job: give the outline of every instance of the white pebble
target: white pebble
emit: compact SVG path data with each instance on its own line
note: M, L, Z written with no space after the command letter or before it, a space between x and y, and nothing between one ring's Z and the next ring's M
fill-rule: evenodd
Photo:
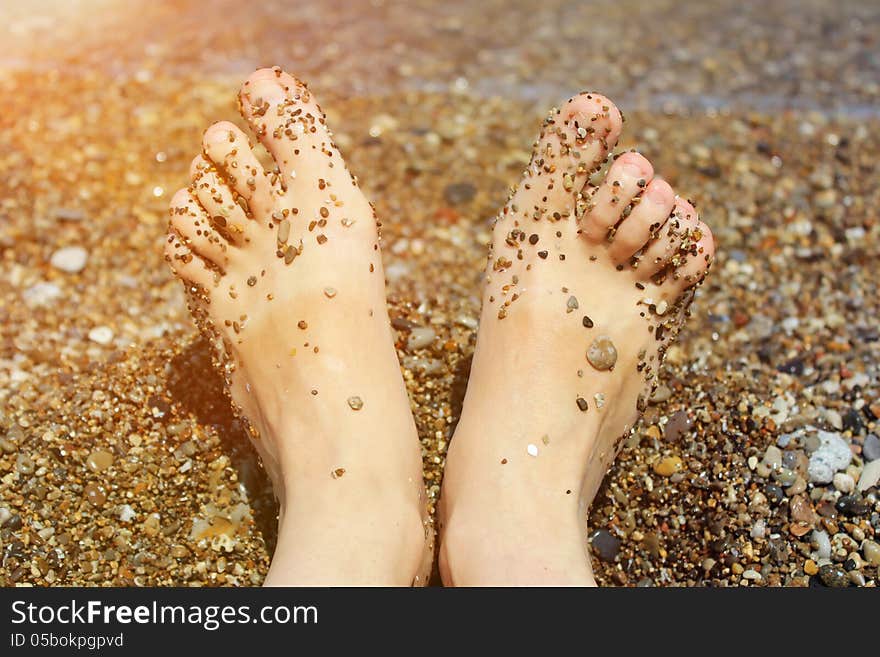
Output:
M859 479L858 486L859 490L863 492L876 485L880 482L880 459L877 459L866 464Z
M759 518L754 524L752 528L750 533L751 537L757 539L764 538L766 530L765 520Z
M77 273L83 270L88 260L88 253L83 247L76 246L62 248L54 252L51 257L50 264L57 269L70 273Z
M436 337L436 332L431 327L414 327L411 331L407 341L407 346L410 351L426 347L432 343Z
M536 457L538 454L538 450L537 446L533 444L529 444L527 447L527 451L530 456Z
M106 326L100 326L94 328L89 332L88 336L90 340L98 344L105 345L109 344L112 340L114 336L112 329Z
M849 474L843 473L836 473L833 477L833 484L836 489L844 493L849 493L853 491L855 486L855 482Z
M120 521L125 522L129 522L136 517L136 513L130 505L126 504L121 507L119 517Z
M824 531L814 530L811 537L812 542L816 547L816 557L819 559L826 559L831 557L831 542L827 532Z
M838 434L819 430L817 434L820 441L820 447L811 455L808 470L810 481L814 483L828 483L832 481L835 472L845 469L850 463L852 459L852 453L847 442L841 438Z
M63 291L55 284L46 282L41 282L35 284L24 291L23 296L26 303L32 306L42 306L47 304L61 296Z
M743 578L749 580L754 581L761 580L762 578L761 574L757 571L753 569L748 569L743 572Z

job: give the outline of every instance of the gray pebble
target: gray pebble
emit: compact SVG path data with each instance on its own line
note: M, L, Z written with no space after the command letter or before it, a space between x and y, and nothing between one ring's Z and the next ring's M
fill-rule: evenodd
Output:
M604 561L612 562L616 557L621 545L620 540L604 529L599 529L591 533L590 540L592 550Z
M455 205L465 203L473 199L476 193L476 187L472 184L468 182L462 182L460 183L454 183L447 185L443 192L444 198L450 204Z
M863 450L863 455L866 461L871 461L880 459L880 439L874 434L869 434L864 441Z

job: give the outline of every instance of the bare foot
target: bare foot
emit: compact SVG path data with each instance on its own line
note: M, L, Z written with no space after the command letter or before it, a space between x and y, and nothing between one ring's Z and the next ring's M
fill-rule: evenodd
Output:
M629 152L618 157L598 188L587 181L607 156L621 131L622 117L612 102L597 94L581 94L548 117L523 181L498 216L490 251L479 334L462 416L449 449L441 503L441 572L446 584L594 584L586 543L586 513L623 437L636 421L655 383L662 356L686 317L695 286L703 279L714 252L713 237L690 203L677 196L666 182L655 178L651 164L643 156Z
M274 160L274 168L264 170L243 132L229 122L216 123L204 133L203 153L192 162L192 184L173 197L166 259L190 292L190 306L197 323L216 343L233 402L250 422L255 444L271 477L281 505L278 547L266 582L270 584L422 584L430 565L432 536L426 520L420 449L386 311L384 279L375 214L337 151L316 100L302 83L278 69L261 69L245 82L240 93L241 113Z

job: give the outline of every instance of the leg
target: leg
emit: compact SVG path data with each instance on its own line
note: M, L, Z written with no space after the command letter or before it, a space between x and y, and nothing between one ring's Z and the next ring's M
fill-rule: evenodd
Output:
M431 532L426 517L419 445L387 318L383 273L375 216L334 145L320 108L304 85L279 69L262 69L251 76L239 93L243 117L274 159L272 168L265 170L250 147L247 136L231 123L217 123L205 132L203 152L192 164L192 185L174 195L165 257L186 286L196 323L218 346L218 357L234 403L251 424L254 442L272 479L281 507L278 545L266 584L423 584L431 561Z
M601 186L591 187L587 180L608 155L620 133L622 118L610 101L596 94L581 94L548 116L523 181L497 217L487 269L480 329L461 419L450 446L441 501L441 573L446 584L594 585L586 539L586 512L619 447L619 439L633 426L655 382L661 358L685 318L694 287L703 278L714 250L711 234L689 203L676 197L667 183L654 179L651 164L633 152L618 157Z

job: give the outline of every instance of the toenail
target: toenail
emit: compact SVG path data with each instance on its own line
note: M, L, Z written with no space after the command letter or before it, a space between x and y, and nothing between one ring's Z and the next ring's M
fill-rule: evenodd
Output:
M628 175L634 177L639 178L643 177L644 173L644 169L639 163L630 161L625 161L622 165L622 171Z
M668 196L666 188L663 186L657 185L655 186L649 186L645 193L645 194L651 201L661 205L666 205L668 201Z
M270 103L282 100L285 96L283 88L274 80L261 79L254 82L251 86L248 92L248 97L252 104L258 104L259 100L270 102Z

